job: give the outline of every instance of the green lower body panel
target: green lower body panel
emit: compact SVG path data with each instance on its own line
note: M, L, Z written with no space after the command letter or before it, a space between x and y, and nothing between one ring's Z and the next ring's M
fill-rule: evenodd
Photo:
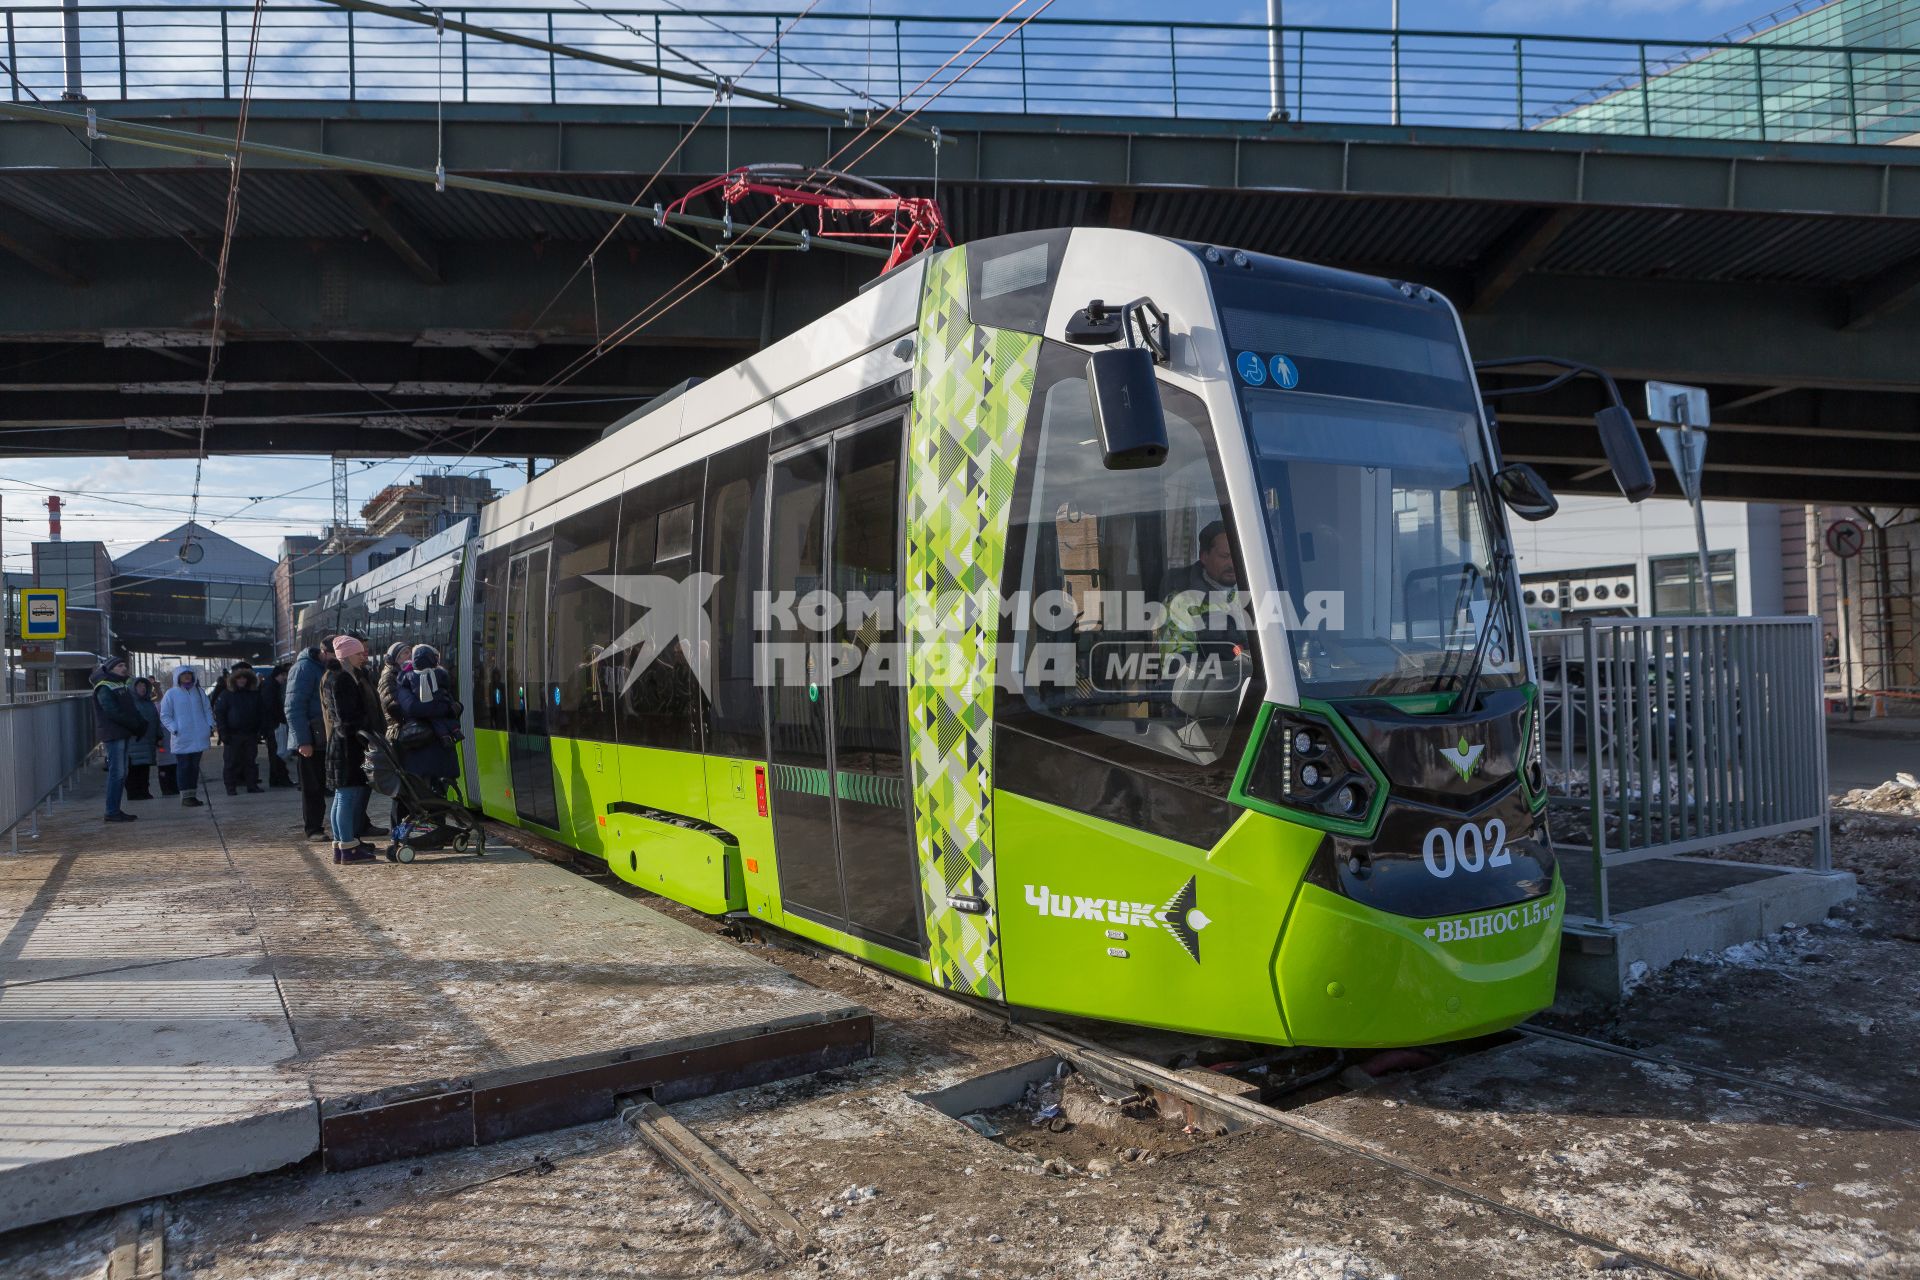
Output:
M1278 1044L1290 1039L1271 974L1287 906L1321 834L1262 814L1245 813L1214 849L1202 849L1002 790L995 797L1001 948L1009 1003L1123 1022Z
M746 898L741 875L741 856L737 846L711 832L680 826L666 819L630 813L608 815L604 855L611 870L621 879L706 913L717 915L745 908Z
M602 857L608 856L606 815L608 805L619 799L623 793L619 748L608 744L554 737L550 742L558 814L563 838L576 849Z
M479 776L477 787L467 793L469 801L477 804L488 817L517 824L512 796L512 779L507 734L496 730L475 730L475 752Z
M1526 903L1447 919L1415 919L1385 913L1302 881L1322 833L1268 814L1245 812L1213 849L1201 849L1003 791L996 796L1002 944L1009 1003L1078 1015L1266 1043L1344 1047L1405 1046L1464 1038L1513 1025L1553 1001L1564 889Z
M1296 1042L1343 1047L1388 1047L1463 1039L1509 1027L1552 1003L1555 991L1565 891L1556 871L1552 893L1524 903L1453 917L1415 919L1378 912L1317 886L1303 884L1288 922L1276 964L1282 1005Z

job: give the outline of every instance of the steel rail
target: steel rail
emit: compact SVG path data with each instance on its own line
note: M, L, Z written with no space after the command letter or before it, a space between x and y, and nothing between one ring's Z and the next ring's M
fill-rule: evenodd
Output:
M1055 1024L1020 1020L1009 1007L988 1005L957 993L923 985L752 917L745 922L794 950L828 961L840 961L853 971L888 988L945 1005L974 1018L1022 1036L1096 1078L1124 1081L1177 1097L1199 1109L1242 1124L1287 1131L1499 1213L1517 1217L1542 1230L1621 1257L1624 1261L1676 1280L1705 1280L1702 1276L1662 1263L1634 1250L1498 1198L1451 1177L1424 1168L1367 1139L1354 1137L1308 1117L1205 1087L1194 1080L1138 1056L1111 1049ZM493 819L481 819L492 840L552 860L581 874L579 851Z
M1696 40L1436 28L1400 27L1400 38L1470 41L1491 46L1511 40L1607 49L1647 47L1712 53L1725 50L1841 54L1914 57L1918 51L1911 47L1713 39ZM1263 35L1276 27L1266 23L1183 19L1172 21L1119 18L1053 17L1035 20L1036 30L1106 29L1159 34L1170 28L1228 34ZM248 11L248 5L169 4L160 9L150 5L88 5L83 12L88 16L123 12L156 15ZM926 15L902 13L875 13L874 21L924 27L970 27L990 20L991 14ZM1280 23L1276 29L1287 34L1303 32L1313 36L1354 36L1385 42L1395 33L1385 28L1348 25ZM742 17L784 19L796 16L794 10L755 10L749 13L717 8L676 8L672 16L739 21ZM536 5L484 6L488 15L544 17L563 10ZM282 14L318 14L338 6L338 0L312 0L304 4L275 4L274 12ZM60 16L64 11L60 4L0 4L0 12ZM659 10L595 6L591 12L598 16L655 17ZM840 20L864 20L864 14L837 13L825 16ZM1249 61L1265 64L1265 53L1249 56ZM386 14L389 6L367 5ZM446 8L472 11L456 3ZM354 0L352 7L362 7L362 0Z
M89 135L199 158L230 161L235 153L400 181L438 185L511 198L580 208L629 217L636 211L629 203L474 177L310 151L255 141L241 141L101 117L91 110L81 112L0 101L0 116L69 127L84 126ZM888 251L879 247L788 232L769 232L765 237L787 244L885 259ZM675 220L716 232L729 229L723 220L693 215L677 215Z
M1823 1107L1841 1111L1885 1125L1920 1130L1920 1121L1890 1113L1880 1112L1806 1090L1770 1081L1764 1078L1669 1057L1570 1032L1522 1023L1516 1030L1530 1036L1558 1041L1626 1058L1778 1094Z

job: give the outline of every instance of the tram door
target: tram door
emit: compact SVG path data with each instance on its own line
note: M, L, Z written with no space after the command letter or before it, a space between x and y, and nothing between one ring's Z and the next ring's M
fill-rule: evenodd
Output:
M926 955L905 745L904 668L898 612L902 554L902 419L897 412L776 456L771 460L766 598L803 601L819 590L842 603L835 624L824 633L805 624L818 618L810 608L772 611L768 720L772 813L783 904L789 911L896 950Z
M522 819L558 831L558 816L548 736L549 686L547 675L548 582L551 545L543 545L515 556L510 562L507 589L507 640L505 657L509 695L509 759L516 814Z

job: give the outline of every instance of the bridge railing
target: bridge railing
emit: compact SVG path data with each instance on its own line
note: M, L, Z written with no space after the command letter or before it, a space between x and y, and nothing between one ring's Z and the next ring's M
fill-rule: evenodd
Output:
M855 111L940 94L933 111L1262 120L1276 107L1293 121L1427 125L1671 137L1874 143L1920 134L1920 50L1779 43L1760 36L1745 42L1689 44L1593 38L1319 26L1038 19L988 54L1008 23L967 49L992 18L806 16L725 11L488 7L443 10L446 17ZM266 99L705 105L711 92L470 35L327 6L275 4L265 9L253 94ZM81 8L82 91L92 100L237 98L243 93L252 7L152 4ZM43 4L0 6L12 98L58 98L64 87L65 51L61 9Z
M21 825L26 822L37 835L39 807L57 792L91 755L97 740L90 694L73 693L43 696L17 695L18 700L0 705L0 832L7 834L11 851L17 852Z

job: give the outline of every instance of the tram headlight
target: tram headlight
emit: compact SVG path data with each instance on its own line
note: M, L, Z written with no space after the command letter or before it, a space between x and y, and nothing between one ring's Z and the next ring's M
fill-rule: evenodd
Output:
M1525 767L1527 788L1535 798L1544 795L1545 790L1542 700L1536 695L1534 704L1527 716Z
M1375 782L1356 752L1320 712L1287 710L1275 712L1245 785L1247 796L1345 822L1364 822L1374 801Z

